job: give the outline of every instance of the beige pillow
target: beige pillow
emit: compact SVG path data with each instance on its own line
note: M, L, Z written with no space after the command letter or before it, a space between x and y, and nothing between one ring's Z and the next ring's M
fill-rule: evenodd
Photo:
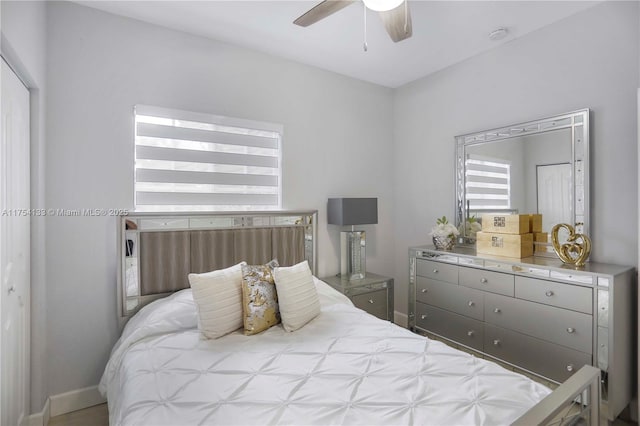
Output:
M242 313L242 266L246 265L246 261L228 268L200 274L190 273L188 277L198 314L198 327L204 337L208 339L215 339L234 331L243 326Z
M285 330L289 332L294 331L302 327L314 318L320 313L320 306L319 299L310 269L306 260L291 267L281 267L275 268L274 273L278 296L280 312L283 326Z
M277 293L272 272L275 267L278 267L278 263L275 259L264 265L242 265L242 304L244 316L244 331L245 335L253 335L261 332L280 322L280 318Z

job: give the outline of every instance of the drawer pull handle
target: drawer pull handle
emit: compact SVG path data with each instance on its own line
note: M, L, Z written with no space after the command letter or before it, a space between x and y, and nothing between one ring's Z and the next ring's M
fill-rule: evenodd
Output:
M467 336L472 337L474 334L474 332L475 331L471 330L467 332Z
M549 290L550 291L546 291L545 295L548 297L550 297L554 295L554 292Z
M374 304L374 300L373 299L369 299L368 301L370 304Z
M438 273L439 272L438 269L433 269L433 273Z
M570 364L566 366L566 370L569 372L573 372L574 368L575 367L571 364Z
M499 346L501 342L499 339L495 339L494 341L493 339L493 345L495 346Z
M501 313L501 309L499 308L495 308L494 311L494 313Z
M473 307L475 304L475 302L473 301L469 301L468 304L469 307Z
M575 329L572 327L568 327L566 330L567 332L571 334L575 333Z
M421 317L422 321L423 320L427 318L427 315L426 314L422 314Z
M421 289L422 294L423 293L427 293L427 289L426 288L422 288L424 289Z
M488 282L487 278L483 278L479 281L481 281L481 283L486 283Z

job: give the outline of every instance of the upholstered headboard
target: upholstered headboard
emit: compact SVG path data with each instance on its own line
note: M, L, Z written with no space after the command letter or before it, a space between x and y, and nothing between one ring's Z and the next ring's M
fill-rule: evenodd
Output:
M120 217L118 230L120 258L118 280L119 315L124 320L149 302L190 286L186 275L225 268L244 260L250 264L262 264L276 258L281 266L289 266L307 259L314 274L316 270L315 252L317 211L296 212L182 213L140 213Z

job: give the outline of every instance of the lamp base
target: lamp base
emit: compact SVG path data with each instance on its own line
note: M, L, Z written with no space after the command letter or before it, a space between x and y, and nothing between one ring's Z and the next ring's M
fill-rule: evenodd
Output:
M341 234L341 275L343 279L354 280L364 279L366 274L366 259L365 236L365 231L343 231Z

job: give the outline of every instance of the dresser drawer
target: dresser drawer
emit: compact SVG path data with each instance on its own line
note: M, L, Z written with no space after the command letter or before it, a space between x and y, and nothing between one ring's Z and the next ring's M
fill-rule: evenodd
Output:
M591 365L591 355L547 342L509 330L485 324L484 352L502 360L515 364L520 367L561 383L586 364Z
M475 320L453 313L418 302L416 305L416 322L417 326L426 330L450 339L477 350L482 350L483 346L483 334L484 326L482 322Z
M431 261L422 259L418 259L416 262L417 266L416 271L418 276L439 280L456 284L458 283L458 266L449 264Z
M377 317L386 320L390 320L388 317L388 311L387 290L385 289L384 289L356 295L351 298L352 301L355 306Z
M585 314L531 302L487 293L485 297L485 321L503 327L586 353L592 354L592 316Z
M463 315L480 320L484 320L484 301L483 292L473 289L422 277L417 277L416 292L416 299L421 302L442 308Z
M515 279L515 297L540 303L555 306L585 313L592 314L593 310L593 293L591 288L545 280L535 279L517 276Z
M489 292L512 296L514 295L514 275L501 273L472 268L460 267L459 270L459 284L465 286L474 288Z

